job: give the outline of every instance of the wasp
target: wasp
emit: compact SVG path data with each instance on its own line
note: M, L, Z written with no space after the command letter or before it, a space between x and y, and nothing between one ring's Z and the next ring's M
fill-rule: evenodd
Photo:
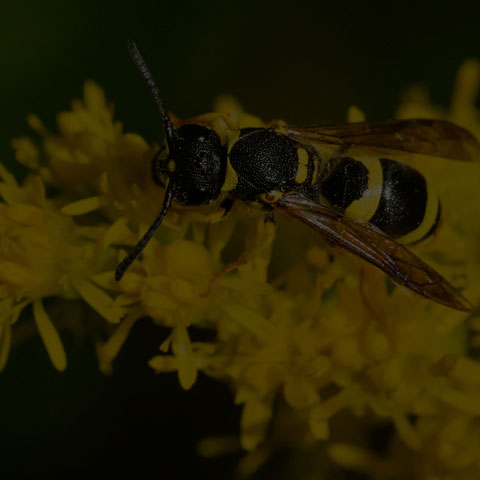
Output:
M171 206L173 200L184 206L211 204L222 198L221 205L226 215L236 200L261 206L267 222L272 220L274 211L283 212L306 224L321 234L330 244L344 248L384 271L393 281L433 301L461 311L470 311L473 307L447 280L404 246L422 241L434 233L440 223L441 207L437 194L421 173L398 159L401 154L417 154L466 161L480 159L480 145L474 136L462 128L444 120L417 119L296 127L277 121L266 127L240 127L230 116L219 113L202 115L191 121L173 122L166 110L152 75L135 44L129 40L128 47L131 58L142 76L163 119L166 140L165 145L151 160L153 181L166 189L160 213L143 237L116 269L115 278L119 281L127 269L143 250L158 228Z

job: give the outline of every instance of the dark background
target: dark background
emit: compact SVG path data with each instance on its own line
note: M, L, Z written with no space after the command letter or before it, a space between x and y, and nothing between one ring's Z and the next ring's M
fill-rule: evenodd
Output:
M472 2L402 2L327 2L127 1L28 1L0 6L1 97L0 162L13 166L10 138L29 133L24 116L34 112L53 128L56 113L69 107L71 98L80 96L84 80L93 79L103 86L126 130L138 132L152 142L161 140L161 122L126 52L126 38L134 38L155 75L168 108L181 117L210 111L212 101L218 93L231 93L240 99L248 111L265 119L282 118L294 124L344 121L348 106L355 102L372 120L391 117L405 89L417 83L428 87L434 102L447 106L457 68L465 58L480 57L479 4ZM185 478L208 475L212 478L231 478L239 456L232 455L216 461L199 460L194 453L196 441L208 435L238 432L239 413L227 387L203 376L188 393L181 390L175 375L155 376L146 364L168 332L143 321L136 326L116 363L114 375L106 377L98 372L93 343L63 332L69 363L66 373L54 372L38 336L15 339L15 348L0 379L0 474L7 478L28 478L45 471L61 475L105 473L112 476L121 473L167 478Z

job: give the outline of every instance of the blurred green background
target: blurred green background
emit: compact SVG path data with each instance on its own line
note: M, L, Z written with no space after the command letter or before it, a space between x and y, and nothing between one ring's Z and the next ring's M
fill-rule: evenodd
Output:
M469 2L350 2L335 0L330 2L194 1L29 1L5 3L0 7L1 97L0 160L11 168L14 163L10 142L13 137L30 133L24 116L34 112L54 129L56 113L69 107L70 100L81 95L83 81L91 78L103 86L126 130L137 132L153 142L162 139L161 122L126 51L126 39L134 38L155 76L168 108L180 116L190 116L210 110L213 99L220 93L231 93L241 100L247 110L267 120L278 117L297 124L342 121L352 102L364 110L370 120L392 117L405 89L415 84L429 87L433 101L447 107L457 68L465 58L480 57L479 3ZM235 407L227 387L204 377L188 392L182 392L174 375L155 376L145 364L168 333L143 320L136 326L115 365L115 373L107 378L98 372L92 342L64 333L70 367L61 375L52 369L39 337L16 338L16 346L0 379L0 474L5 478L29 478L42 472L65 475L100 472L111 475L123 473L181 478L207 475L211 478L231 478L239 455L231 455L215 462L195 458L195 442L207 435L237 433L240 409ZM266 468L261 476L268 479L275 470Z

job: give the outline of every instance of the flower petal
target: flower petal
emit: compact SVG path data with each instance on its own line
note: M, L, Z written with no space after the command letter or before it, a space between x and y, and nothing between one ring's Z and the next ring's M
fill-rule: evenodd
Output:
M195 383L197 375L197 368L194 357L190 340L187 329L184 325L177 325L173 331L172 346L173 352L178 361L178 375L181 386L186 390L190 389L193 384Z
M272 415L272 409L271 402L254 398L253 398L246 402L243 408L241 420L241 447L249 451L255 449L263 439Z
M65 205L61 210L62 213L73 216L78 215L82 215L96 210L100 208L103 204L102 197L98 196L94 197L87 198Z
M64 371L67 365L66 355L60 338L51 320L44 309L41 300L38 299L33 302L33 310L35 322L51 360L55 368L60 371Z
M99 364L100 370L104 373L111 373L112 367L112 363L126 340L134 324L139 317L138 312L131 312L120 324L115 331L105 343L99 347L97 352L99 359Z
M112 323L119 323L121 318L125 315L125 309L117 305L113 299L102 290L97 287L87 280L82 278L78 277L72 275L70 279L74 287L84 300L103 317Z

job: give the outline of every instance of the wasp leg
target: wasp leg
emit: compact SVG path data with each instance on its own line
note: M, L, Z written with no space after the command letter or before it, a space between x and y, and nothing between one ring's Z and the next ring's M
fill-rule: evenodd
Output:
M227 197L220 204L218 209L204 216L203 219L208 223L214 223L222 221L230 212L234 204L234 200L228 197Z
M265 209L263 225L263 230L260 234L260 240L258 244L255 248L251 250L250 255L251 258L256 257L271 247L276 235L276 228L274 215L274 211L272 207L266 207Z
M265 207L264 220L264 222L265 224L270 223L274 225L275 225L274 212L273 208L269 207Z
M230 212L235 202L233 198L227 197L222 201L219 208L225 210L223 211L221 219L224 219Z

